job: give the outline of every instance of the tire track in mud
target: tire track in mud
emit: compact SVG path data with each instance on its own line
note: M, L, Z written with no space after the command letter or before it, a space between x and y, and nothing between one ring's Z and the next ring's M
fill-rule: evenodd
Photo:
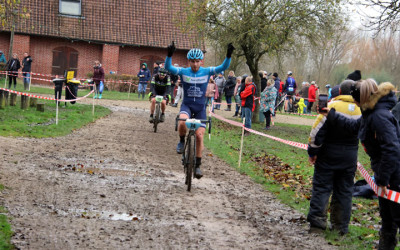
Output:
M167 113L166 122L159 125L159 131L155 134L147 120L148 112L141 109L121 106L131 102L125 102L117 106L111 106L112 114L64 137L40 139L0 137L0 148L2 159L0 169L0 182L9 188L1 193L0 205L7 207L15 234L12 240L18 249L129 249L133 248L182 249L192 248L209 249L332 249L321 237L307 234L307 224L296 222L302 215L280 203L260 185L253 183L248 177L238 173L216 157L204 153L203 167L204 177L200 180L195 180L191 192L186 192L180 156L175 151L177 136L174 130L174 113ZM124 215L132 220L116 220Z

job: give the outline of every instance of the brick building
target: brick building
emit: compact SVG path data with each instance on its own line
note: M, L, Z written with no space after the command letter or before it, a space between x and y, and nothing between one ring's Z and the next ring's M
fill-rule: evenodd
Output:
M199 44L196 32L183 33L178 27L177 22L183 17L184 9L181 0L154 1L128 0L26 0L22 3L29 11L29 18L17 22L12 51L18 54L21 61L23 52L29 52L33 59L32 72L47 74L61 74L67 69L76 71L76 76L80 78L85 77L87 73L92 72L95 60L100 60L106 72L114 71L120 74L137 74L142 62L146 62L152 71L154 61L164 61L167 52L166 48L173 39L178 49L172 63L186 64L186 52L193 47L204 47L203 43ZM8 55L11 31L7 27L0 32L0 49Z

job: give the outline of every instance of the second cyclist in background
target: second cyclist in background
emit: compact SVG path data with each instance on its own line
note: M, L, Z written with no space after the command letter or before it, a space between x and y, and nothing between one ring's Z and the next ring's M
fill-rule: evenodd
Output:
M161 104L161 113L160 122L164 122L165 118L165 111L167 103L170 99L171 83L170 78L167 74L168 72L165 68L160 68L157 74L153 76L152 80L151 80L149 97L151 101L150 110L150 114L149 123L153 123L154 119L153 116L155 109L156 99L155 101L155 96L159 95L164 97L164 99Z

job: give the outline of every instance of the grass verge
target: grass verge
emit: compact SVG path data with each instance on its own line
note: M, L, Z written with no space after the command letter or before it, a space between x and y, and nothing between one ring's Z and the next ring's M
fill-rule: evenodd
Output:
M39 94L50 95L54 96L54 88L51 86L31 85L30 91L24 90L23 84L22 81L18 80L17 82L17 86L16 91L28 93L34 93ZM122 100L127 100L134 101L141 100L140 98L139 100L137 93L130 93L129 97L127 92L112 91L104 91L102 97L103 99ZM78 97L81 97L87 95L90 91L91 90L85 89L79 89L78 92ZM62 92L63 98L65 95L65 89L63 89L63 94ZM0 83L0 87L4 87L4 85ZM7 86L8 88L8 83Z
M36 108L29 108L25 110L20 109L20 99L18 96L17 106L6 106L4 110L0 110L0 136L14 136L33 137L37 138L63 136L68 134L77 129L93 121L110 113L109 109L99 106L95 106L95 113L93 117L92 112L92 106L88 105L76 104L73 105L69 104L66 108L63 103L59 108L59 118L58 125L56 125L56 104L52 101L39 101L45 103L45 112L36 111Z
M14 249L14 248L11 244L10 240L13 233L10 225L8 222L7 216L4 214L8 212L7 211L4 207L0 206L0 249L6 249L4 250L10 249ZM0 185L0 192L5 188L1 183Z
M308 156L306 151L263 137L252 134L244 139L242 160L240 170L238 167L241 133L240 129L214 119L212 137L211 141L205 139L205 146L211 150L214 155L218 156L240 172L248 175L256 182L264 185L266 189L275 194L281 202L288 205L306 215L309 209L309 200L311 196L312 179L314 168L308 162ZM325 231L325 238L332 244L345 249L373 249L378 238L379 217L377 200L355 199L353 201L353 209L349 234L341 236L336 232ZM307 143L311 127L307 126L275 123L274 127L266 133L270 135L298 142ZM359 151L359 161L369 170L369 159L360 146ZM263 125L253 123L253 129L262 131ZM361 178L361 176L357 174L357 178Z

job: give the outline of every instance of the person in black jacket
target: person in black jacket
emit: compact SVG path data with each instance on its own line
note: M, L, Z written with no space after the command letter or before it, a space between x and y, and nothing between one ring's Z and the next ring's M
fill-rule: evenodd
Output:
M328 122L333 123L348 131L358 132L358 137L361 141L367 154L370 156L371 163L371 167L374 173L375 181L382 193L388 194L388 188L398 192L400 191L400 128L397 121L390 111L396 105L395 87L390 83L383 83L378 86L373 79L368 79L357 83L352 86L352 95L357 104L361 107L363 117L355 121L347 118L338 114L334 109L328 110L327 117ZM392 201L385 198L379 197L379 209L382 220L380 232L379 246L378 249L394 249L398 243L396 237L400 224L400 204Z
M24 58L22 62L22 66L23 77L24 89L27 90L29 89L30 79L31 69L32 59L30 55L26 52L24 54Z
M227 109L224 110L226 111L231 111L232 97L234 95L234 91L236 83L236 78L234 72L235 71L230 71L228 75L228 78L225 84L224 90L227 103Z
M9 87L7 88L11 89L12 81L14 82L14 89L16 89L16 79L18 76L18 71L21 67L20 62L16 53L14 53L12 58L7 62L6 67L7 73L9 80Z
M330 204L330 218L332 229L338 230L343 235L347 233L351 215L353 183L357 166L358 142L357 134L350 131L345 130L327 122L324 116L320 114L312 127L309 140L308 151L310 163L314 165L314 171L312 191L312 196L310 202L310 207L307 219L310 223L310 231L314 232L326 229L327 219L327 214L326 209L332 193L332 198ZM334 108L337 112L355 120L361 117L361 111L356 105L350 93L351 87L354 81L350 80L346 80L340 84L340 94L334 101L329 103L329 108Z
M278 73L274 72L276 73L273 73L272 78L275 82L275 84L274 85L278 92L275 103L275 111L273 116L275 116L275 112L277 111L278 105L281 100L281 94L279 90L280 90L280 83L281 81L279 77L278 78Z

